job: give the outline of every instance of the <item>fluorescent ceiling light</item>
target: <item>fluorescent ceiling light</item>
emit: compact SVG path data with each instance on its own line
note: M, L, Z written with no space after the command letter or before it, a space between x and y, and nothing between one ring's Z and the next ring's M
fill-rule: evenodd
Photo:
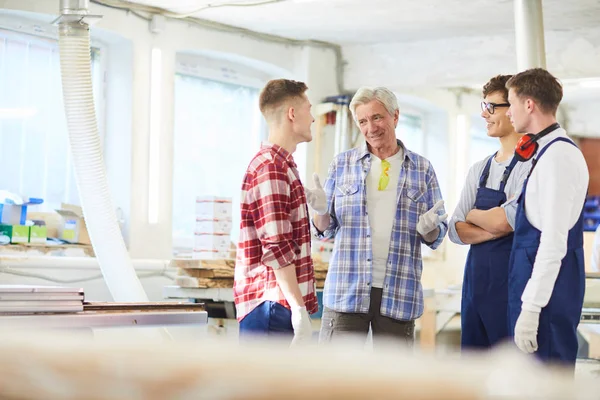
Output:
M161 97L162 75L162 54L160 48L153 48L151 55L150 94L150 114L148 172L148 224L157 224L159 219L159 210L160 182L159 178L160 172L160 148L161 126Z

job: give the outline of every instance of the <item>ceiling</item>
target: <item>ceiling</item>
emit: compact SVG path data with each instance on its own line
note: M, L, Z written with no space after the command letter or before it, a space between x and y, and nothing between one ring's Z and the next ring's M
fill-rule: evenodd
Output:
M135 0L135 3L159 7L178 13L189 13L205 7L192 15L204 19L261 32L295 39L327 41L341 45L346 66L344 75L347 89L353 89L365 85L384 85L394 88L422 86L478 86L497 73L514 73L517 69L514 28L514 0L281 0L261 5L247 6L260 0ZM562 79L600 77L600 0L543 0L543 8L547 62L548 69Z
M514 0L281 0L266 4L253 6L215 7L207 8L194 14L195 17L289 38L321 40L343 45L406 42L474 36L512 34L514 27ZM560 31L600 26L600 0L543 0L545 29ZM188 13L208 5L239 4L247 5L265 0L230 0L226 1L188 0L136 0L135 3L155 6L181 13Z

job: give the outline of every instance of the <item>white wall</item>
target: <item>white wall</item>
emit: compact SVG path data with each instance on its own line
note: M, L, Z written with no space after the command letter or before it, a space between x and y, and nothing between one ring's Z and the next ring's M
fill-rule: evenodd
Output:
M567 117L566 127L570 135L585 137L600 137L600 114L597 112L600 107L600 98L596 99L570 102L562 106ZM595 90L600 92L600 88Z
M318 48L305 47L298 60L302 65L303 75L299 75L299 79L305 81L309 87L307 94L313 106L322 102L325 97L338 94L338 89L337 82L335 78L335 70L336 64L335 55L332 51ZM297 152L301 153L304 151L306 155L305 161L306 173L304 180L308 187L313 187L313 181L312 176L314 171L315 155L315 139L306 145L301 145ZM324 145L332 144L334 139L332 134L323 134L322 139ZM332 152L327 152L325 155L327 165L333 158ZM313 126L313 139L316 133L316 122Z

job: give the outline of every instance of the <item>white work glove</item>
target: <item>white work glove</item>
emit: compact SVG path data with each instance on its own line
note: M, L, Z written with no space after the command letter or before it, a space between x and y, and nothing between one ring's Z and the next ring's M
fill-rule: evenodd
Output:
M537 337L540 313L524 310L522 310L517 320L515 327L514 341L520 350L526 353L534 353L538 348Z
M447 213L441 216L436 213L444 205L444 201L440 200L428 211L420 216L417 225L417 232L423 237L436 229L440 224L443 221L447 218Z
M315 188L313 189L309 189L305 187L305 191L308 204L318 215L323 215L327 213L327 201L325 192L320 182L318 174L314 173L313 177Z
M294 346L310 343L312 336L312 326L310 318L308 313L306 307L296 307L292 306L291 310L293 315L291 316L294 333L294 337L291 344L292 348Z

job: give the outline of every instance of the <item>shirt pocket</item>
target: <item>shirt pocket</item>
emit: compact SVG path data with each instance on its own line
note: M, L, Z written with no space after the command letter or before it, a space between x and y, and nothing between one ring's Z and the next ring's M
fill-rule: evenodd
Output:
M336 186L335 191L335 214L341 227L345 226L352 223L351 220L361 214L361 210L360 209L362 201L361 190L361 185L357 182L343 182Z
M410 218L411 222L414 223L415 227L419 217L423 214L428 211L427 203L428 199L427 189L423 187L414 187L408 187L405 192L405 203L407 206L409 211L409 215L416 217L414 218Z
M351 196L355 194L359 191L359 187L358 183L343 183L341 184L336 186L335 196L338 197Z
M426 191L419 188L408 188L406 191L406 196L411 200L416 203L417 202L426 202L425 195L426 195Z

